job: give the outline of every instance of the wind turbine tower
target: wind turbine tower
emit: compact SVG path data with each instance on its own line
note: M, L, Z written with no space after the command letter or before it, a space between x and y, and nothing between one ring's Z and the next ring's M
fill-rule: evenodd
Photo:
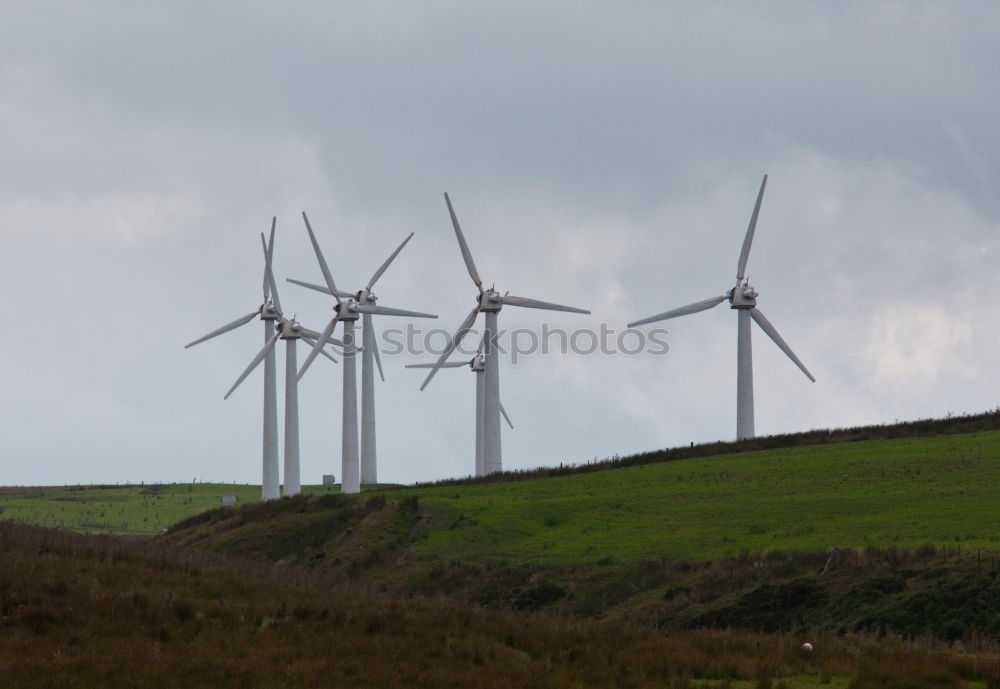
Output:
M262 448L262 499L271 500L279 497L277 414L275 357L272 350L265 358ZM267 269L265 265L263 281L263 302L257 310L221 327L202 337L184 346L188 348L245 325L258 316L264 324L264 334L265 350L274 332L274 323L281 315L272 301ZM276 219L272 219L271 236L273 241Z
M304 340L311 346L315 345L319 333L306 329L294 318L286 318L283 314L273 271L274 236L268 244L261 235L266 261L266 268L274 304L280 316L276 326L278 337L286 342L285 382L284 468L284 497L290 497L301 493L301 482L299 438L297 346L299 339ZM323 355L335 363L338 361L322 349ZM340 341L334 340L335 344L343 345Z
M723 295L707 299L627 324L629 328L699 312L710 309L727 300L738 315L737 370L737 439L741 440L754 437L754 413L751 326L751 320L757 324L811 381L816 380L757 307L758 292L750 285L745 272L768 176L764 175L744 240L738 263L736 285Z
M338 290L307 217L303 211L303 218L326 284L325 286L289 279L290 282L331 295L335 298L334 316L306 359L299 373L300 377L309 367L317 354L330 338L338 322L343 322L344 365L343 372L342 467L342 491L346 493L358 493L362 484L373 484L377 482L377 466L375 436L374 380L374 365L378 366L380 375L384 381L380 357L371 316L378 315L433 318L437 315L380 306L372 290L375 284L412 237L412 232L378 269L364 288L356 292L345 292ZM362 418L361 453L359 457L357 379L355 323L363 316L362 375Z
M485 476L484 441L485 413L485 383L486 357L482 348L471 360L464 362L446 362L440 365L440 368L460 368L468 366L475 375L476 385L475 416L475 476ZM509 416L501 402L498 408L510 428L514 428ZM407 364L405 368L434 368L436 363Z
M447 192L444 195L458 243L469 274L478 290L476 305L451 338L449 344L431 370L420 389L423 390L470 330L481 311L485 316L484 344L485 348L484 396L483 463L483 473L488 474L502 471L502 461L500 427L499 370L497 339L498 329L498 314L504 305L549 310L589 314L588 310L545 302L533 299L502 294L493 287L487 290L484 287Z
M265 263L263 286L264 302L258 310L226 325L186 345L188 348L244 325L259 315L265 326L265 344L223 398L228 399L242 382L261 362L265 362L262 470L262 500L278 499L280 488L277 425L276 369L274 348L279 338L289 340L286 369L290 360L294 371L294 342L301 337L311 344L319 334L303 328L295 321L284 317L271 267L273 254L276 219L272 219L270 242L261 234ZM298 425L296 376L292 376L290 381L286 379L285 433L285 495L298 493L299 458L298 453ZM336 363L332 356L323 349L322 354ZM289 475L293 476L293 486L290 493Z
M264 405L261 498L265 500L275 500L278 496L278 418L277 381L273 351L264 358ZM264 274L264 301L255 311L235 320L184 346L185 350L189 348L247 324L259 315L264 324L264 343L265 349L274 331L274 323L281 315L271 299L271 286L268 280L268 273L265 265ZM272 218L271 223L271 238L274 239L274 228L277 218Z

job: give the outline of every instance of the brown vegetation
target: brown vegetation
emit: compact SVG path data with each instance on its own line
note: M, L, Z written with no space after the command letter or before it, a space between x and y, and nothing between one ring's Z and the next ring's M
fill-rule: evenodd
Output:
M692 679L710 679L723 686L730 680L753 680L757 686L781 686L781 679L802 675L854 677L856 687L962 687L965 680L982 680L999 687L1000 667L993 649L983 646L971 653L927 640L910 642L894 637L811 638L817 651L803 654L796 639L729 631L685 631L668 633L617 623L564 619L364 596L330 589L316 573L294 565L269 564L192 551L164 542L86 536L0 522L0 684L5 687L300 687L321 686L412 687L686 687Z
M560 565L528 565L524 563L423 557L412 548L413 537L422 524L420 503L414 495L395 502L381 495L359 500L332 494L255 504L236 510L216 509L178 524L165 538L172 542L245 559L249 566L258 567L267 561L287 568L294 564L322 582L340 588L404 598L434 599L457 605L528 611L544 610L556 615L621 620L660 629L732 628L769 633L850 633L899 634L911 639L927 634L947 642L987 637L1000 640L1000 591L994 554L955 545L927 546L911 551L894 548L835 549L825 552L766 552L712 561L680 561L664 558L619 562L609 559Z

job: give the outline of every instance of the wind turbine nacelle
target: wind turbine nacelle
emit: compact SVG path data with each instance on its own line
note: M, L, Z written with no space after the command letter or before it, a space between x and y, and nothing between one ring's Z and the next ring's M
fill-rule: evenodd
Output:
M352 299L348 299L341 302L335 307L339 315L339 321L357 321L361 315L357 308L357 302Z
M485 312L499 312L503 306L502 301L502 295L498 292L492 289L485 291L480 295L480 311Z
M301 338L301 327L296 321L285 321L279 326L281 333L280 339L284 340L297 339Z
M751 309L756 307L756 298L758 294L753 288L748 285L737 285L730 293L729 297L731 304L731 308L736 309Z
M484 356L477 354L471 362L471 370L478 373L486 371L486 361Z
M261 320L278 320L281 316L281 315L276 308L269 300L262 305L260 313Z

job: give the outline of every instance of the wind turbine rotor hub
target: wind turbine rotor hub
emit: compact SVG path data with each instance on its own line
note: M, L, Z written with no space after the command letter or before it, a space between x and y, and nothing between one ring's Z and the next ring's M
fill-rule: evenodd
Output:
M272 302L268 300L261 306L260 315L261 320L270 320L272 321L280 319L281 315Z
M339 315L339 320L344 321L355 321L359 319L360 315L358 308L358 302L353 298L349 298L336 305L335 308Z
M480 311L487 312L499 312L503 306L502 301L502 296L494 288L483 292L480 296Z
M736 286L729 292L729 300L733 309L752 309L756 307L756 299L760 294L748 284L744 283Z
M301 336L301 326L297 321L284 319L280 322L281 340L299 339Z

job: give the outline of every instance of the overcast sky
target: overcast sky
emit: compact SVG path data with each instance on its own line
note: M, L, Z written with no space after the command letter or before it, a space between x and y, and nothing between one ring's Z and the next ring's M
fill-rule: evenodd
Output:
M379 283L380 303L441 314L433 325L453 330L472 306L475 290L462 263L441 193L450 192L483 278L505 292L591 308L591 317L508 308L499 315L502 327L611 327L722 293L732 286L742 240L762 174L770 175L748 269L762 309L818 380L811 384L758 329L753 330L757 432L765 434L985 410L999 405L1000 243L997 4L992 2L720 3L580 2L172 3L0 2L0 278L9 318L0 349L0 409L3 437L0 485L200 479L259 483L262 375L259 370L225 403L222 396L262 344L259 321L187 351L183 344L261 305L260 234L277 215L277 276L322 281L299 214L307 210L340 286L357 290L409 231L417 234ZM735 436L736 315L727 306L669 322L667 356L535 356L501 370L501 397L517 428L503 434L505 468L527 468ZM380 479L406 482L469 474L473 467L474 378L464 370L443 371L420 393L421 374L399 357L385 359L387 381L377 387ZM340 472L340 370L320 359L301 388L303 482ZM328 298L281 282L282 302L306 325L320 330L330 314Z

